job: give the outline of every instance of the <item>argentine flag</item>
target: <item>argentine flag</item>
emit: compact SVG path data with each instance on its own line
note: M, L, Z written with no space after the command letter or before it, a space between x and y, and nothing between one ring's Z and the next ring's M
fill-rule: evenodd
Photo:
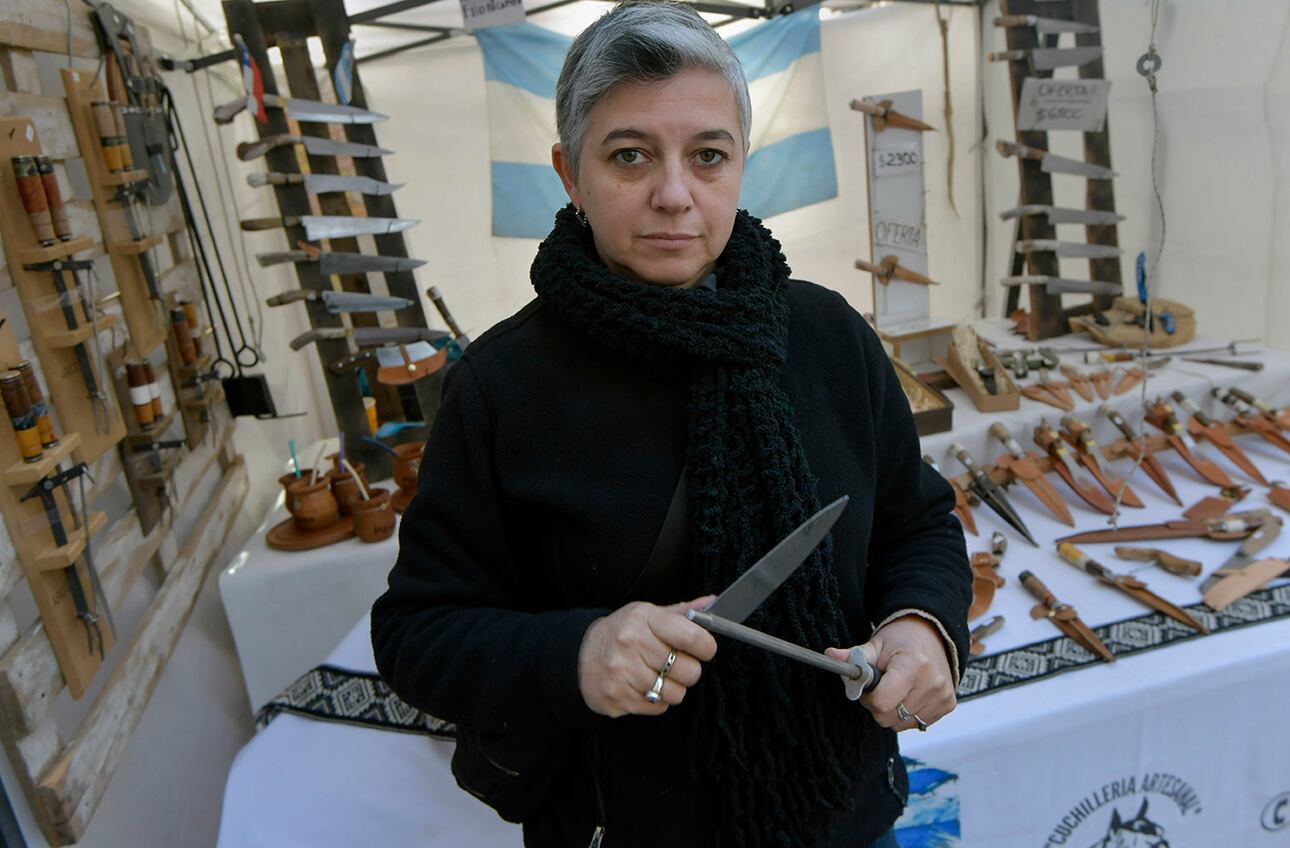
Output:
M763 23L729 40L748 78L753 115L749 157L746 161L740 205L757 217L765 218L837 196L837 181L827 117L817 8L810 8ZM505 237L544 238L551 229L555 212L569 201L550 162L550 150L555 141L555 85L572 38L526 23L475 31L484 58L490 141L493 235Z

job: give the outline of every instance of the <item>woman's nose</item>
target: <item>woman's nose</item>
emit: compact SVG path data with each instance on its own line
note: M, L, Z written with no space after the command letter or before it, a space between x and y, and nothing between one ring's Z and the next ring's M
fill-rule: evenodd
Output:
M658 171L658 182L653 190L652 205L658 210L673 214L689 210L693 204L689 183L689 173L682 163L669 163Z

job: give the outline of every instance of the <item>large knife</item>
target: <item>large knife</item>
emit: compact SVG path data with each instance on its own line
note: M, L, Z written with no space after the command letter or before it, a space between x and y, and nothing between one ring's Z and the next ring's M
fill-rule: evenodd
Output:
M1004 492L976 462L961 443L956 442L951 447L951 451L968 470L973 480L969 485L971 493L975 495L1036 548L1038 544Z
M1234 481L1204 452L1178 420L1171 405L1158 399L1153 403L1147 402L1145 420L1165 432L1167 441L1189 465L1207 481L1223 488L1236 487Z
M1120 248L1113 246L1060 241L1055 239L1031 239L1018 241L1016 245L1016 252L1021 253L1044 252L1052 252L1062 258L1077 258L1108 259L1120 256L1124 253Z
M1001 278L1000 283L1006 287L1029 285L1042 285L1052 294L1080 293L1114 295L1121 294L1123 289L1121 284L1101 281L1089 281L1039 275L1018 275Z
M392 184L363 176L266 172L248 174L247 183L255 188L270 185L303 185L308 192L315 194L320 194L336 192L352 192L377 196L390 195L403 184Z
M1065 443L1056 429L1043 418L1040 423L1034 430L1035 443L1046 451L1056 472L1073 491L1092 507L1107 514L1115 514L1115 504L1102 489L1097 487L1092 479L1075 465Z
M1008 28L1019 27L1032 27L1040 34L1074 33L1079 34L1098 33L1098 27L1086 23L1068 20L1021 14L1023 15L1004 15L995 17L993 22L995 26Z
M355 107L287 97L256 90L260 87L248 83L245 96L215 108L214 113L215 122L226 125L243 110L249 110L261 120L265 120L259 107L265 107L285 110L289 117L298 121L346 124L370 124L386 120L388 116ZM235 33L233 39L242 65L244 82L255 80L260 76L258 65L240 35Z
M1181 608L1149 590L1144 582L1132 576L1113 572L1105 566L1089 557L1072 543L1063 543L1058 545L1058 553L1063 560L1096 578L1099 582L1117 589L1145 605L1205 635L1209 634L1209 629L1201 622Z
M1182 519L1155 524L1113 528L1074 534L1060 538L1058 542L1087 543L1102 543L1140 541L1179 538L1204 538L1216 541L1228 541L1246 538L1262 526L1266 518L1266 511L1252 511L1199 520Z
M295 226L304 226L308 241L314 241L361 235L378 235L402 232L420 223L418 219L383 218L351 216L286 216L278 218L243 219L240 224L242 231L260 231Z
M1027 61L1032 70L1038 72L1054 70L1058 68L1080 66L1098 60L1102 55L1102 48L1097 46L1068 48L1043 48L1008 50L989 53L987 59L992 62L1005 61Z
M392 273L410 270L425 264L425 260L400 257L342 252L319 251L313 249L257 254L256 259L262 267L291 262L316 262L321 276L367 273L371 272Z
M1121 432L1125 436L1128 448L1127 452L1130 457L1137 460L1141 452L1142 458L1140 467L1177 505L1183 505L1172 482L1163 466L1141 437L1137 434L1119 412L1105 402L1098 408Z
M1194 435L1202 436L1215 446L1230 460L1262 485L1267 486L1269 482L1239 446L1237 446L1231 434L1223 425L1211 420L1181 391L1175 390L1170 396L1189 414L1188 429Z
M1124 220L1126 216L1114 212L1073 208L1036 204L1029 204L1002 211L998 216L1003 220L1009 220L1021 217L1043 215L1047 217L1050 224L1073 224L1101 226L1114 224Z
M238 158L243 161L249 161L264 155L274 148L297 144L301 144L311 155L347 156L357 158L369 158L389 155L394 152L376 146L350 142L342 142L320 137L280 134L253 141L239 143L236 149Z
M1115 657L1100 639L1079 617L1075 609L1070 605L1059 601L1040 579L1028 570L1022 572L1019 576L1021 583L1039 603L1031 609L1031 617L1035 619L1046 618L1068 637L1096 656L1108 662L1115 662Z
M289 344L292 350L299 350L311 343L323 340L353 339L359 346L395 343L404 343L424 340L432 342L449 339L449 335L441 330L419 327L368 327L348 328L314 328L292 339Z
M321 302L330 314L362 312L396 311L411 306L413 301L406 298L357 292L326 290L297 289L269 297L265 302L270 306L280 306L298 302Z
M1009 452L1000 457L996 464L1010 472L1013 478L1021 482L1061 521L1069 526L1075 526L1074 520L1067 506L1043 474L1038 464L1038 454L1028 453L1019 445L1006 427L1000 422L995 422L989 429L990 434L1000 441Z
M1043 150L1017 143L1000 140L996 142L996 149L1004 156L1013 156L1038 161L1042 170L1048 173L1065 173L1093 179L1106 180L1112 179L1117 174L1109 168L1049 153Z
M689 610L688 618L711 632L732 638L843 677L848 697L853 700L877 686L883 674L870 665L859 646L853 647L846 662L835 660L825 655L740 624L750 615L798 568L825 537L847 504L849 497L843 496L818 512L786 537L742 574L704 610Z

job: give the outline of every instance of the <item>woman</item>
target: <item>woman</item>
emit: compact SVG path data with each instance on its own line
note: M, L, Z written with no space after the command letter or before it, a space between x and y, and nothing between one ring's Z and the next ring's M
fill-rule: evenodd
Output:
M451 371L423 463L420 490L403 518L399 559L372 616L373 644L381 674L407 702L460 725L454 769L462 785L523 825L528 846L886 846L908 790L893 731L929 725L952 709L960 657L966 657L970 574L949 486L923 465L908 403L875 335L838 294L790 277L778 244L761 223L736 209L752 117L744 76L729 46L690 8L662 3L619 5L575 39L559 77L554 162L570 198L530 269L538 298L475 342ZM886 677L858 706L827 674L732 641L719 642L687 618L820 507L846 493L851 501L828 538L746 623L840 658L857 642ZM660 558L661 550L679 514L684 542Z

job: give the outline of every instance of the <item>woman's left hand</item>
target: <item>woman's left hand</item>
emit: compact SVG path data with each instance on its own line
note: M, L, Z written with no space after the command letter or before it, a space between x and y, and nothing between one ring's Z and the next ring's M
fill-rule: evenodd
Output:
M869 662L884 673L877 687L862 697L861 702L874 716L880 725L898 730L907 730L918 726L914 719L903 720L897 712L901 704L911 716L915 715L929 726L952 711L956 704L955 690L944 641L935 626L919 616L907 615L890 622L875 633L870 641L861 646ZM850 649L827 648L826 655L846 662Z

